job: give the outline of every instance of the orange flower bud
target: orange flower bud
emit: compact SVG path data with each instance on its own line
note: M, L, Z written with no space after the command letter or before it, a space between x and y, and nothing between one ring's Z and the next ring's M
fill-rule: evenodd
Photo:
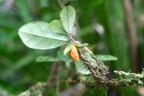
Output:
M79 56L77 48L75 45L72 45L72 47L70 51L69 52L71 58L76 61L79 61Z

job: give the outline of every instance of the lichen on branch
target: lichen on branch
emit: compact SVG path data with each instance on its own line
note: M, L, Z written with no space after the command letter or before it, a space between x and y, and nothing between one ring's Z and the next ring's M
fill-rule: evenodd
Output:
M140 74L133 73L121 71L114 71L118 76L118 78L115 78L111 79L107 76L109 73L109 67L108 67L88 49L85 46L84 48L78 49L79 54L80 58L83 62L85 66L91 73L92 74L85 76L87 75L84 75L80 76L80 81L89 87L109 87L122 86L139 85L143 85L144 73L144 71ZM96 63L95 64L95 67L92 61L93 59ZM91 56L86 55L84 54L88 54Z

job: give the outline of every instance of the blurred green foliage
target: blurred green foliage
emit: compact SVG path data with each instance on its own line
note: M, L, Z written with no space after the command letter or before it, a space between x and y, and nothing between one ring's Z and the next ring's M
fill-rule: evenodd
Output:
M53 63L51 62L36 62L35 58L42 55L46 56L57 57L64 59L61 63L62 69L59 74L60 84L60 92L71 88L74 84L62 82L70 77L77 78L77 74L73 68L73 64L69 65L69 61L60 55L58 50L63 50L63 48L59 48L55 49L42 51L30 49L25 46L20 39L18 35L18 29L26 23L33 21L44 21L49 22L54 19L59 19L59 13L61 9L61 5L71 5L75 8L77 16L77 20L76 25L79 29L76 36L78 38L84 43L90 43L89 49L93 51L96 54L110 54L116 56L119 60L115 62L110 62L106 64L110 67L112 73L115 69L120 70L127 71L131 70L133 63L137 70L133 70L139 73L144 65L144 33L144 20L142 19L143 15L143 0L136 0L132 2L134 12L135 20L137 31L138 41L139 39L137 54L136 53L137 59L136 57L137 64L131 62L130 55L130 49L129 42L125 20L123 1L125 0L91 0L87 1L79 0L14 0L0 0L0 92L5 92L0 96L5 96L3 94L16 94L20 93L26 90L31 86L39 82L43 82L47 81L50 76ZM137 92L137 88L133 87L125 88L121 87L119 88L112 88L108 89L109 96L138 96ZM84 94L81 96L104 96L104 89L95 89L90 91L86 90L80 94ZM52 87L49 93L50 96L55 96L56 88ZM114 74L110 74L111 78ZM66 61L67 66L64 65ZM5 95L6 96L10 95Z

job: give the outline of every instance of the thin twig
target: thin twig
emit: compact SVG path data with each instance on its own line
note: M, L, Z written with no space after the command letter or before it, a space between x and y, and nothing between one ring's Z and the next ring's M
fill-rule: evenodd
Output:
M56 80L57 78L56 83L56 96L59 96L60 86L59 87L60 83L59 77L60 73L60 72L62 68L61 69L61 64L58 64L58 69L57 67L58 72L57 76Z
M56 85L54 81L56 81L55 77L55 73L57 72L55 72L57 67L57 63L53 63L52 67L50 72L51 72L48 78L48 81L46 82L48 82L46 90L44 92L44 96L48 96L47 95L49 92L50 88Z

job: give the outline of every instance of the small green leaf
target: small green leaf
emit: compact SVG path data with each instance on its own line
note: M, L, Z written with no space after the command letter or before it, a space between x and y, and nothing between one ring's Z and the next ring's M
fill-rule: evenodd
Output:
M53 31L59 33L67 35L67 34L64 28L63 27L62 22L58 20L53 20L50 24L51 27Z
M81 48L85 47L89 45L88 43L83 43L85 44L76 44L77 47Z
M69 35L72 30L72 28L74 24L76 15L75 11L73 7L69 5L69 6L64 7L60 14L60 16L63 26L67 33L68 31Z
M64 50L64 55L65 55L71 50L73 43L70 42L70 44L69 42Z
M75 41L73 42L77 47L81 48L85 47L89 45L88 43L83 43L82 45L79 41Z
M35 49L39 49L43 50L46 49L50 49L58 47L63 45L67 43L68 41L67 36L54 32L52 30L49 24L45 22L39 21L35 22L32 22L27 24L23 26L19 29L19 35L25 45L31 48Z
M72 61L72 59L70 59L67 55L66 57L63 53L63 51L59 50L57 53L58 60L59 58L60 60L65 62L66 66L69 67Z
M108 55L97 55L95 56L99 58L99 60L104 61L113 61L118 60L118 58L114 56Z
M51 62L62 61L58 59L50 56L40 56L36 58L36 62Z
M87 69L85 67L82 61L75 61L76 70L80 73L86 75L90 74L90 71Z

